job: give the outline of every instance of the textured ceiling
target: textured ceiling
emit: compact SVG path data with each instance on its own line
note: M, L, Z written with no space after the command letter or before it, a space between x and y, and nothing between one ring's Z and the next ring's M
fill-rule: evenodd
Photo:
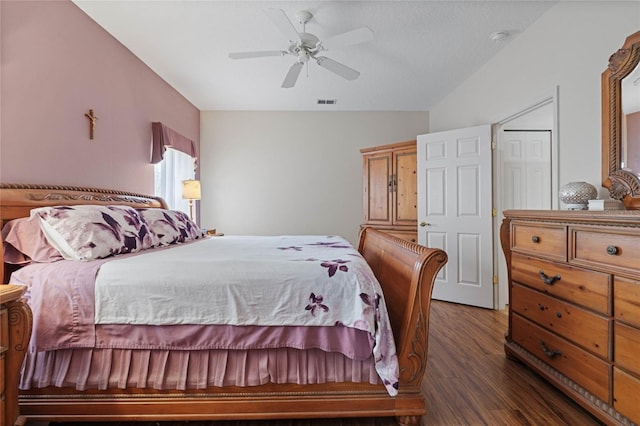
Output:
M201 110L240 110L429 111L448 93L476 71L503 47L517 37L555 2L539 1L300 1L296 2L210 1L76 1L78 6ZM268 8L282 9L301 32L302 28L295 19L296 12L308 9L314 16L305 29L322 39L364 26L375 32L373 42L326 51L323 55L347 65L361 72L357 80L347 81L311 62L302 71L295 88L284 89L279 86L296 58L289 56L232 60L227 56L231 51L286 50L289 42L263 11ZM499 44L489 37L496 31L507 31L511 35ZM317 105L317 99L337 99L336 105Z

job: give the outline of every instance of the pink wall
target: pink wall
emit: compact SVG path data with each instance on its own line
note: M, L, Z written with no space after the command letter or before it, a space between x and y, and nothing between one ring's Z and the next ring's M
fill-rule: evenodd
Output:
M1 84L0 101L0 181L15 183L35 183L92 186L153 194L153 167L149 162L152 121L160 121L196 142L199 152L200 130L200 111L70 1L0 1ZM94 141L89 139L88 119L83 115L91 108L98 117Z

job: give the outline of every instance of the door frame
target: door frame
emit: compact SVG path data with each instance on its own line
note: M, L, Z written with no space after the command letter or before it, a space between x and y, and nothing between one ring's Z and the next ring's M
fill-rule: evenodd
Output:
M549 95L534 103L517 111L496 122L492 126L492 140L494 144L498 144L502 129L508 123L540 108L552 104L553 108L552 115L551 144L551 192L556 195L552 197L552 210L559 209L558 189L559 173L559 159L558 105L559 89L557 85ZM492 157L493 165L493 205L497 213L494 217L493 229L494 245L494 274L497 279L497 290L494 294L496 299L494 305L498 309L504 309L508 303L508 278L506 274L506 263L500 242L500 226L502 222L500 180L502 176L502 165L497 158L497 149L494 148Z

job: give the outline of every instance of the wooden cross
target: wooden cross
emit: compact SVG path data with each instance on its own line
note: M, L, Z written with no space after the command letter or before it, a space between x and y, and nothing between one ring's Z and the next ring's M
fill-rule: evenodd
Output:
M85 113L85 115L90 121L90 139L93 140L94 138L94 130L96 122L98 118L98 117L94 115L94 113L93 109L89 109L89 113Z

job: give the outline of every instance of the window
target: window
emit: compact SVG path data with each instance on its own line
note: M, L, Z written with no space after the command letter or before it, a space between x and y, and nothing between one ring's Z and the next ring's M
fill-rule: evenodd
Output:
M195 159L187 154L172 148L167 148L164 154L163 160L155 164L154 174L155 194L163 198L167 203L170 209L183 211L189 215L189 207L188 200L182 199L182 180L195 179Z

